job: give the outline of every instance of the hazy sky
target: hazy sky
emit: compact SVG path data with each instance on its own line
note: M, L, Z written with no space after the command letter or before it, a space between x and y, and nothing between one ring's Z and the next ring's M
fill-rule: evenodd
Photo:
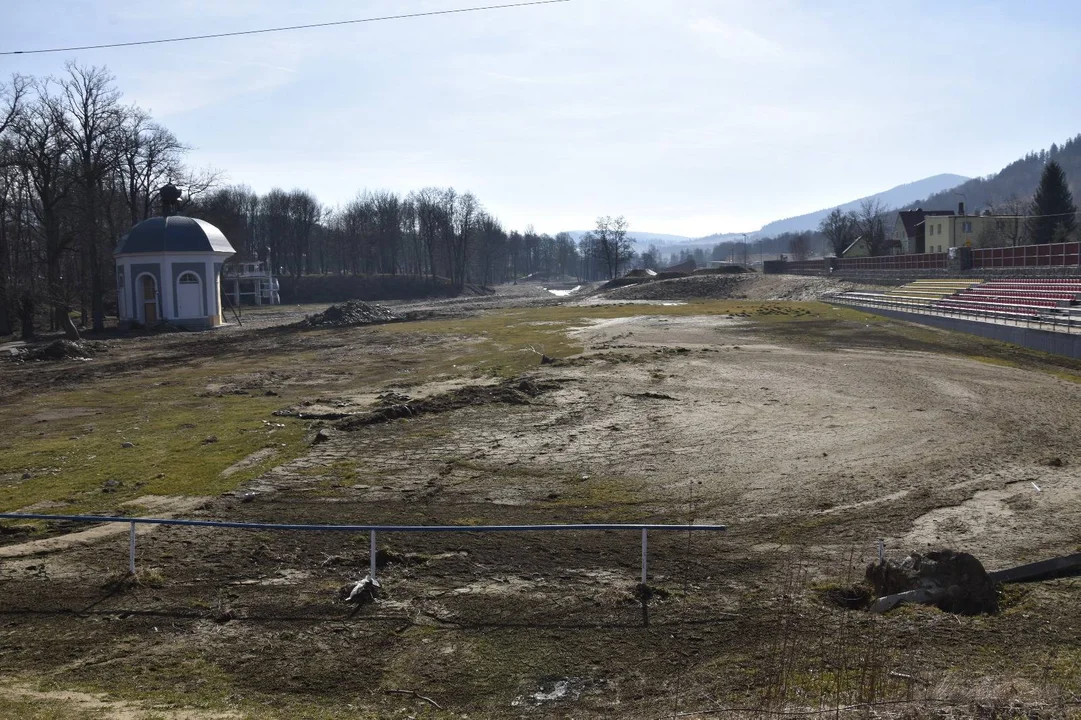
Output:
M405 191L433 184L473 191L508 228L586 229L599 214L625 214L635 230L699 236L715 232L755 230L767 221L807 212L941 172L986 175L1026 152L1081 132L1081 4L1071 0L983 2L840 0L574 0L566 4L249 37L63 54L0 57L0 73L59 74L66 60L109 66L127 100L145 107L193 148L190 161L224 170L229 180L263 191L275 186L308 188L327 204L344 203L362 188ZM0 50L132 40L482 5L486 0L0 0Z

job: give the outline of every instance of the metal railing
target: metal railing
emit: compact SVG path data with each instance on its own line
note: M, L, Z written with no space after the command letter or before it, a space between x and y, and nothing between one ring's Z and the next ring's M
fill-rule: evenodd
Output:
M641 531L641 584L646 585L648 570L648 531L701 531L724 532L728 526L715 524L685 525L650 524L559 524L537 525L448 525L437 526L417 525L333 525L285 524L155 518L131 518L127 517L0 513L0 520L37 520L94 523L129 523L129 573L135 575L136 525L157 525L279 531L369 533L369 572L372 580L376 580L376 544L377 532L394 533L548 532L569 531Z
M855 306L866 306L881 307L908 313L964 319L1069 334L1081 333L1081 319L1075 320L1073 314L1035 313L1030 316L1019 313L1017 317L1002 317L1007 313L1000 311L940 307L890 299L870 297L852 298L835 295L825 298L825 302Z

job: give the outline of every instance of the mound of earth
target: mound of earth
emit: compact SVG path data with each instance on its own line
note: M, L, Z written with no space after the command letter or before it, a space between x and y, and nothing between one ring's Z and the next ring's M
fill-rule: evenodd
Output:
M358 300L352 300L339 305L332 305L322 312L307 317L301 324L307 327L352 327L393 322L401 319L388 308L382 305L366 303Z
M788 275L732 274L723 275L711 274L648 282L641 282L632 286L616 288L604 294L604 298L610 300L664 300L719 299L771 300L805 301L818 300L828 295L858 288L855 284L830 278Z
M337 428L341 430L349 430L402 418L409 418L424 414L449 412L467 407L500 403L516 405L528 405L535 398L547 391L559 386L555 383L521 379L507 381L497 385L468 386L446 393L418 400L410 399L406 396L401 396L402 402L396 402L394 398L383 397L379 408L363 414L352 416L338 423Z
M66 339L59 339L42 347L28 350L23 353L20 359L45 361L55 361L69 359L89 359L105 348L104 344L85 341L74 341Z

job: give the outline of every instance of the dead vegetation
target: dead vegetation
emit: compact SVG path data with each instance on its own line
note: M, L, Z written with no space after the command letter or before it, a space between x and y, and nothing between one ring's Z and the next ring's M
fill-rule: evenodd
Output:
M667 307L539 305L323 333L277 328L116 341L92 363L46 366L7 365L18 402L0 411L17 442L6 441L0 488L9 506L114 511L157 482L216 496L189 516L252 522L476 525L569 522L728 522L727 535L650 532L649 628L642 623L637 533L380 535L377 594L343 603L368 573L367 535L163 528L138 541L138 582L108 587L127 566L123 533L0 564L0 642L8 686L108 695L104 703L200 717L382 717L391 716L758 717L788 713L915 717L1069 717L1081 689L1081 628L1074 617L1078 590L1070 577L999 589L997 614L953 615L931 606L904 605L882 615L851 611L874 601L862 573L883 537L888 558L948 545L977 555L990 571L1077 551L1079 387L1055 374L1068 366L1023 367L1028 356L941 332L909 337L909 327L819 305L745 301ZM271 414L320 400L350 414L314 445L315 421ZM0 544L22 544L61 530L17 524ZM0 697L0 715L24 715L26 695ZM58 395L68 371L78 376L79 390ZM529 346L558 360L545 366ZM281 325L298 320L276 308Z

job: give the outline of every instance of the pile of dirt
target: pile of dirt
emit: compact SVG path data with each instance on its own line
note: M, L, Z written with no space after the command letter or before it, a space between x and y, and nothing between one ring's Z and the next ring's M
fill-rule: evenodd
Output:
M89 359L106 348L105 344L88 341L76 341L65 339L59 339L42 347L29 349L20 354L18 359L40 361L55 361L72 359L85 360Z
M913 594L911 601L932 603L944 611L968 615L998 612L997 587L978 559L971 554L944 549L923 555L913 553L899 563L888 560L873 563L866 569L866 579L874 588L879 597Z
M352 300L339 305L332 305L322 312L308 316L301 324L306 327L352 327L393 322L400 320L390 309L382 305L366 303L358 300Z
M742 277L733 275L702 275L639 283L632 286L616 288L605 294L606 299L619 300L678 300L694 298L718 298L725 299L735 297L739 294L739 288L742 282Z
M716 299L808 301L819 300L836 293L858 289L862 286L830 278L787 275L762 275L755 273L730 273L726 274L701 274L671 279L658 279L652 282L639 282L631 286L614 288L604 294L604 298L610 300L671 300Z
M416 417L423 414L443 413L468 407L500 403L516 405L528 405L535 398L547 391L558 387L558 383L537 381L529 379L515 379L496 385L469 386L446 393L416 400L410 399L400 403L382 402L378 408L369 412L352 416L339 422L336 427L341 430L352 430L397 419Z

